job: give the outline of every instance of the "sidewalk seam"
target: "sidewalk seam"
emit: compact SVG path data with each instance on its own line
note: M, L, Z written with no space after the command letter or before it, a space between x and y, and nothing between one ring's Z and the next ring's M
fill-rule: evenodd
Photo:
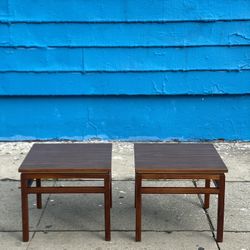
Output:
M214 226L213 225L212 221L208 212L207 209L204 208L204 204L203 200L201 196L201 194L197 194L199 200L203 210L204 210L206 217L208 221L209 226L211 230L209 231L211 232L215 242L217 246L218 250L220 250L220 247L217 241L216 242L216 237L214 232L215 230ZM197 184L198 183L194 180L192 180L193 183L196 188L198 187Z
M35 228L37 229L37 228L39 225L42 219L45 212L47 206L49 202L51 195L52 194L49 194L46 201L40 217L37 223ZM34 230L31 237L30 238L29 243L28 241L28 245L26 249L27 250L28 250L31 243L35 236L38 231L37 230ZM53 186L55 186L55 181L53 181Z

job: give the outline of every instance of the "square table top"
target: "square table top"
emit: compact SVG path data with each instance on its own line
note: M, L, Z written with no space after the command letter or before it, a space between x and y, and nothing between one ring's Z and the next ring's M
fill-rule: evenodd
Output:
M95 143L91 144L83 143L77 143L75 144L34 144L19 168L19 172L28 173L95 173L105 173L111 170L112 144L110 143Z
M191 143L180 144L160 143L136 143L134 147L135 153L135 169L137 173L217 173L215 174L228 172L227 168L216 150L212 144L207 144Z

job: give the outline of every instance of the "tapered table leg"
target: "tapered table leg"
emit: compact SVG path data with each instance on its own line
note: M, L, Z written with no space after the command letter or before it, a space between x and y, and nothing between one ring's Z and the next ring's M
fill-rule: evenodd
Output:
M105 177L104 182L105 191L104 195L105 211L105 239L106 241L110 241L111 239L111 231L110 214L110 203L111 205L110 196L110 177L109 175Z
M223 241L223 237L224 219L224 211L225 193L225 176L224 174L220 176L219 185L218 205L217 222L217 242L221 242Z
M28 206L28 195L27 191L28 183L27 184L28 180L26 179L25 178L23 174L21 176L21 193L22 211L22 225L23 237L23 241L25 242L29 241L29 223Z
M42 194L36 194L37 206L38 209L41 209L42 207ZM36 187L41 187L41 179L36 179Z
M112 177L110 172L109 180L110 186L109 185L110 191L110 208L112 208Z
M205 194L204 197L204 208L207 209L209 208L210 194ZM206 188L210 188L210 179L206 179L205 182L205 186Z
M136 241L141 241L141 190L142 180L140 175L138 174L136 174Z

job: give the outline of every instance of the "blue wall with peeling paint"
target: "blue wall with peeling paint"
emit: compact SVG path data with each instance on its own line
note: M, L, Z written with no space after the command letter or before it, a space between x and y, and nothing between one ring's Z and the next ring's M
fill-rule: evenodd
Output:
M229 1L205 0L119 0L115 1L107 0L39 0L35 2L30 0L0 0L0 140L51 139L74 139L81 140L93 138L132 140L211 140L215 139L238 140L250 140L250 1L246 0Z

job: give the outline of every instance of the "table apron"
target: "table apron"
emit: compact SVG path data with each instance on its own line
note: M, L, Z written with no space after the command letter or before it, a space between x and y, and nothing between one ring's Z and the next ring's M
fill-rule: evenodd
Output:
M220 174L185 174L181 173L177 174L169 173L152 173L154 174L148 173L137 173L137 175L140 175L142 179L147 179L151 180L156 179L206 179L219 180L220 178Z
M68 179L77 178L75 179L84 178L88 178L92 179L97 178L103 179L105 178L111 174L111 172L106 172L108 173L22 173L21 176L26 179L58 179L56 178Z
M106 190L105 187L91 186L93 187L38 187L24 188L23 191L30 194L49 193L105 193Z
M213 188L195 187L142 187L140 188L141 194L219 194L220 190L217 188Z

